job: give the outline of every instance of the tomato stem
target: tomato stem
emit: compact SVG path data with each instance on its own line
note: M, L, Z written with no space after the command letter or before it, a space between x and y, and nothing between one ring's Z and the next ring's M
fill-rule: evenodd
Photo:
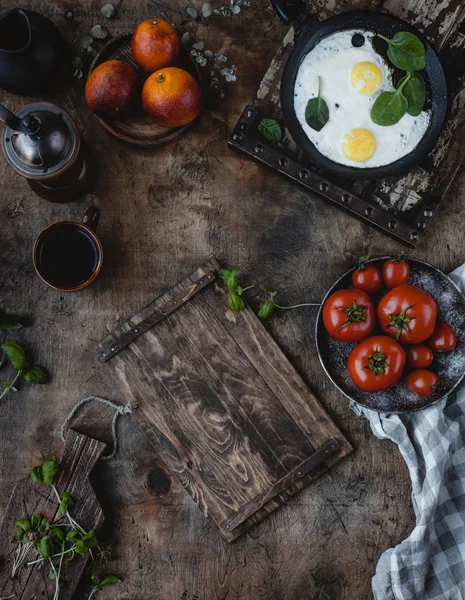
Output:
M399 314L390 314L390 320L385 328L396 327L396 341L400 338L402 331L409 333L409 323L417 317L407 317L406 314L409 309L413 308L414 305L411 305L402 310Z
M350 307L340 307L335 309L344 312L347 316L347 321L341 326L336 330L338 331L348 327L355 322L363 322L367 319L364 314L368 308L362 305L358 305L355 299Z
M375 376L384 374L385 370L389 365L384 354L377 349L373 354L368 357L368 364L364 368L368 370L372 371Z

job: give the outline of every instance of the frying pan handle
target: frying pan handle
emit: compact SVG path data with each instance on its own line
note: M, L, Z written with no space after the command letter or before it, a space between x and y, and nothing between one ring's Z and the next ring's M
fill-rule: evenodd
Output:
M307 6L303 0L270 0L275 10L281 19L286 25L293 22L301 20L303 15L308 13Z

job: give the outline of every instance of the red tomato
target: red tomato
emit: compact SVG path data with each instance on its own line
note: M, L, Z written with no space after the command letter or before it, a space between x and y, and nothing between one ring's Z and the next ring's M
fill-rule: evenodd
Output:
M454 350L456 347L457 341L457 337L454 331L450 325L446 323L441 323L436 326L433 334L429 340L428 339L428 344L435 350L440 352L444 352Z
M416 286L404 284L391 289L380 301L377 308L378 319L383 331L404 344L418 344L428 339L432 334L436 325L437 305L431 296Z
M377 392L388 388L394 385L400 380L406 361L405 351L400 344L388 336L378 335L369 338L363 341L352 350L348 359L348 369L351 379L358 388L366 392Z
M410 267L407 262L400 257L395 256L385 262L382 268L382 275L384 284L386 288L391 289L399 285L404 284L408 281L410 274Z
M335 291L326 301L323 308L323 321L326 329L331 336L336 339L343 342L357 342L365 338L370 335L374 328L376 319L374 306L368 295L364 291L355 289Z
M407 367L417 369L429 367L432 364L434 356L431 348L425 345L415 345L408 348L406 352L407 360Z
M439 381L439 377L433 372L423 369L419 369L410 372L406 378L406 382L409 388L415 393L421 396L431 396L435 390L434 388L436 387Z
M355 287L364 291L369 294L376 294L381 289L382 281L381 274L378 268L372 264L366 265L361 262L352 275L352 283Z

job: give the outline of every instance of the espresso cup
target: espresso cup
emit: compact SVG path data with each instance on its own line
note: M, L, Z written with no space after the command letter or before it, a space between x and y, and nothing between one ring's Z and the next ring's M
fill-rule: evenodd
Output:
M95 207L88 207L81 223L72 221L63 221L52 224L41 232L35 242L33 250L33 263L35 271L46 284L59 291L66 292L74 292L84 288L94 281L100 271L103 261L103 250L102 245L95 232L98 223L100 211Z

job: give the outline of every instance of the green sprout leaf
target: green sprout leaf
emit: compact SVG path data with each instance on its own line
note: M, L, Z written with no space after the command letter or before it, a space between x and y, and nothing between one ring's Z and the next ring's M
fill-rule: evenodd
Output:
M57 538L60 542L66 541L65 540L65 534L62 528L58 527L53 527L52 526L51 531Z
M54 456L49 460L42 464L43 482L48 485L52 485L55 476L58 472L59 466L56 456Z
M41 557L45 559L50 559L53 554L53 542L50 536L45 536L41 538L41 539L38 545L37 549Z
M305 119L308 125L313 129L319 132L322 129L329 119L329 111L328 106L325 101L321 97L321 77L318 75L318 92L316 97L309 100L305 112Z
M32 480L35 484L44 482L42 468L42 466L38 466L30 469L30 475Z
M81 541L90 549L98 547L98 540L95 531L91 530L81 538Z
M280 125L273 119L264 119L259 123L258 128L259 132L268 140L278 142L282 139L282 131Z
M27 519L21 519L17 521L16 520L15 526L20 530L25 532L29 532L31 529L31 521Z
M107 575L101 580L99 588L100 587L101 588L107 585L115 584L121 582L121 578L117 576L113 575Z
M275 306L275 301L271 298L266 300L265 300L261 306L258 312L258 317L262 319L264 319L269 318L272 314L274 310Z
M22 371L27 364L26 359L25 353L22 347L17 344L13 342L5 342L0 348L9 359L13 367L18 371Z
M426 66L426 53L424 45L421 41L415 34L408 32L397 32L392 39L390 39L380 34L377 35L388 43L388 50L387 54L390 61L398 68L407 72L423 70Z
M86 554L88 552L88 548L86 544L81 540L76 540L75 543L75 550L77 554L82 555Z
M68 511L69 507L72 506L72 499L69 493L67 492L63 492L59 494L59 495L61 502L60 502L58 511L60 515L61 516L65 516Z

